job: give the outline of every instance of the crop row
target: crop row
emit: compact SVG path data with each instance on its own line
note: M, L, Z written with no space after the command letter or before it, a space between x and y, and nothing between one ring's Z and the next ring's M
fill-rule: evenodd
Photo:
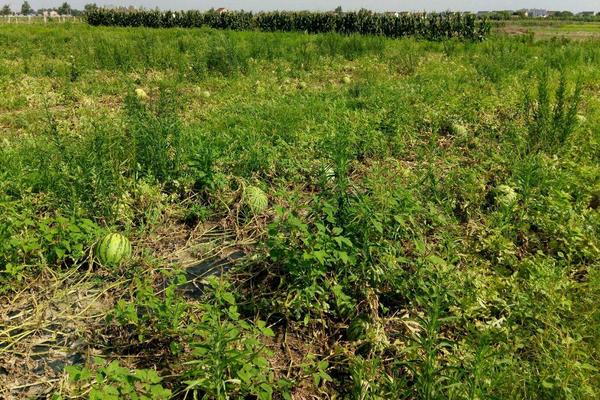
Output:
M92 25L136 27L169 28L174 27L193 28L205 26L218 29L274 31L295 31L315 33L335 32L345 34L381 35L395 38L409 36L415 36L427 39L438 40L455 37L472 40L482 40L490 31L490 25L487 20L479 20L475 15L459 13L401 14L387 14L367 12L322 13L316 12L266 12L256 13L240 11L219 13L212 11L207 12L193 11L179 11L137 10L97 9L87 13L87 22Z

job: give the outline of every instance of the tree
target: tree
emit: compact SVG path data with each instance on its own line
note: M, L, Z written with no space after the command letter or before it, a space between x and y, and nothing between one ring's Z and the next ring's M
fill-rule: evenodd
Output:
M34 11L28 2L29 1L24 1L21 7L21 14L24 15L28 15L32 13Z
M61 15L70 15L72 10L70 5L66 2L64 2L59 8L58 6L57 12Z
M575 15L570 11L560 11L554 14L560 18L567 18L572 17Z
M510 20L511 18L511 12L506 10L503 10L498 12L499 15L502 20Z
M85 4L84 9L84 13L89 13L98 9L98 5L97 7L96 3L87 3L89 4Z
M334 11L335 11L335 13L341 14L343 11L341 6L337 6Z
M0 11L0 15L7 16L13 13L9 5L4 5Z

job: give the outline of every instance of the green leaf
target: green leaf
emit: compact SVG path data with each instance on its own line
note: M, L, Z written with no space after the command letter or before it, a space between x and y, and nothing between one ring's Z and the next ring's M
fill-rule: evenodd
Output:
M222 294L222 298L229 304L234 305L236 302L235 297L232 293L228 292L225 292Z
M542 387L544 387L546 389L550 389L554 388L554 384L553 383L546 380L542 381Z
M439 266L443 266L447 265L446 261L443 259L435 255L432 255L427 258L429 262L430 262L435 265Z

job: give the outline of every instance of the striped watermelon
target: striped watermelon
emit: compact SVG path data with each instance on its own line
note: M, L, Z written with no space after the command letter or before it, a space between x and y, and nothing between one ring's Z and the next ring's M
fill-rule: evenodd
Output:
M246 186L244 193L244 201L246 205L254 215L258 215L263 213L268 207L268 198L264 191L259 188L255 186Z
M327 182L331 182L335 180L336 176L336 173L334 168L330 166L326 166L323 172Z
M130 241L124 236L118 233L111 233L104 237L97 247L97 256L100 263L106 266L117 266L125 259L131 256L132 251Z

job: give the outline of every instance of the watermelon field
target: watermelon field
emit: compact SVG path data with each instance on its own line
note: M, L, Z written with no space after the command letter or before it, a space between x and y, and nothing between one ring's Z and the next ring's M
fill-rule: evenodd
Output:
M196 28L109 27L67 23L0 26L0 399L295 399L600 399L600 39L505 34L496 30L482 40L397 38L357 34L239 31Z

